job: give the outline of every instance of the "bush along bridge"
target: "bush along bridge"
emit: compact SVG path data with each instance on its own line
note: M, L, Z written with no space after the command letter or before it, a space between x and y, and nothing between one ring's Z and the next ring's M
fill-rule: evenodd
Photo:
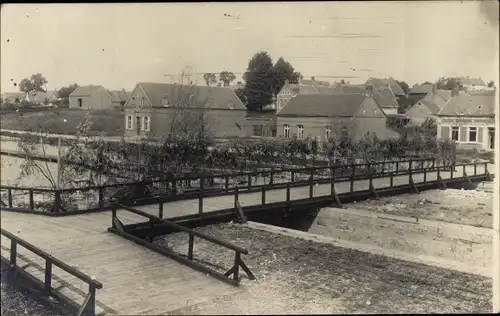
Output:
M472 185L476 182L493 180L486 163L453 164L433 159L415 159L415 160L271 170L252 172L215 174L203 174L84 188L75 188L58 190L1 186L2 234L2 260L13 270L39 280L48 294L53 295L64 292L64 298L81 307L81 311L107 313L165 313L184 306L186 301L215 298L228 293L244 278L251 280L258 278L245 263L245 255L252 251L194 230L196 227L218 222L255 220L261 221L271 214L291 215L304 213L308 209L329 206L341 207L343 203L377 197L411 192L416 194L423 190ZM196 245L199 240L217 245L223 251L232 251L235 259L225 267L201 260ZM161 237L167 238L172 233L186 234L186 253L180 253L168 248L158 246L154 239ZM73 275L65 285L49 289L50 280L61 273L51 269L52 264ZM18 243L40 256L34 256L19 252ZM102 284L83 274L80 270L96 276ZM45 268L36 272L28 268L36 264ZM138 287L145 290L125 291L119 289ZM28 261L23 265L18 264L23 255ZM3 243L4 238L11 239L10 243Z

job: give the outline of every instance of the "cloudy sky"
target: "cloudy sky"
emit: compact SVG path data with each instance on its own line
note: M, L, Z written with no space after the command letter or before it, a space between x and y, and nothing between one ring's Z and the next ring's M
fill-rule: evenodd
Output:
M168 75L176 75L188 66L193 73L233 71L239 78L246 68L248 61L255 52L266 50L276 61L281 55L306 77L314 76L333 81L337 77L343 77L352 82L361 82L370 76L386 77L391 76L412 85L417 82L432 81L441 76L456 76L467 75L498 81L498 26L497 2L446 1L416 2L401 2L230 3L128 4L8 4L1 7L1 91L17 91L13 84L34 73L41 72L49 81L49 90L75 82L81 85L100 84L110 89L132 89L137 81L170 82Z

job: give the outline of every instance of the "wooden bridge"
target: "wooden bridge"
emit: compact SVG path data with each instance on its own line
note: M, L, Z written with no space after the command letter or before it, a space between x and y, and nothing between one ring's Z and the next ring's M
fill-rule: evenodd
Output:
M162 314L189 305L211 300L229 294L245 290L245 286L235 287L243 277L253 279L252 268L244 264L245 254L253 249L242 249L220 240L192 231L193 226L230 219L243 221L253 213L277 210L301 209L331 205L341 206L345 202L383 195L437 188L443 189L457 183L491 180L487 163L454 165L454 168L440 166L434 161L427 161L428 166L421 165L400 170L392 167L373 172L375 164L298 169L279 171L243 174L249 180L245 184L229 186L229 177L241 179L242 175L202 175L197 179L199 184L195 191L178 193L174 188L182 182L196 180L181 178L160 180L165 185L160 192L141 200L127 201L108 198L109 187L94 188L98 193L97 205L85 210L68 211L61 202L61 195L68 194L63 189L54 193L54 205L45 216L32 214L39 212L34 201L37 189L17 188L28 192L30 203L16 204L14 187L2 187L7 193L7 201L2 203L1 225L2 229L1 249L3 261L12 266L12 270L21 270L37 279L54 293L60 293L80 306L95 306L95 313L144 314ZM216 271L194 260L195 244L199 237L235 252L235 260L223 271ZM184 231L189 237L187 254L180 254L156 247L152 241L155 236L174 231ZM90 280L98 280L102 286L95 295L89 295L89 283L62 270L47 264L47 259L22 246L27 245L39 249L71 267L91 276ZM275 177L278 172L290 174L288 179L280 182L264 179ZM222 188L205 188L206 183L214 183L217 177L224 179ZM13 238L22 239L24 243L12 244ZM304 180L298 175L305 174L310 175ZM239 267L245 274L239 276ZM52 279L47 287L48 275ZM95 304L87 301L95 298ZM74 216L53 216L62 214Z

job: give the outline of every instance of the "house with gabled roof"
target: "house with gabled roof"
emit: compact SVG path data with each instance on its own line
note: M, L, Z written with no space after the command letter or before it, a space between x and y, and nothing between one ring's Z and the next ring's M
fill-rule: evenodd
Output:
M89 85L85 86L80 86L75 89L69 96L69 108L76 108L92 110L106 110L113 109L112 94L101 85Z
M437 90L433 93L428 93L420 100L406 111L405 117L409 119L409 124L414 126L418 126L422 124L428 118L436 119L436 116L443 106L447 103L450 98L446 96L446 93L441 93Z
M311 80L300 80L299 83L293 84L288 82L288 80L285 80L285 83L279 92L276 97L276 111L278 112L293 98L298 95L313 95L328 94L339 93L335 87L331 87L328 82L320 81L316 81L313 76Z
M480 78L461 77L459 80L460 84L465 91L475 91L486 90L489 88L488 87L484 80Z
M382 139L397 137L400 135L386 127L386 116L372 97L365 96L364 94L338 94L318 95L299 95L289 101L289 102L281 111L277 113L277 136L305 138L309 137L324 140L334 136L356 140L361 138L369 132L374 132Z
M374 87L385 88L389 89L395 97L405 96L406 94L404 91L395 79L391 78L375 78L371 77L365 82L365 86L370 87L370 86Z
M462 93L448 100L438 112L436 116L438 128L437 137L443 139L450 139L456 142L458 148L469 149L473 148L490 151L494 150L495 140L495 108L499 107L494 91L472 94Z
M185 132L191 132L197 129L204 128L217 138L226 138L248 136L253 132L246 119L246 108L230 87L219 87L173 84L145 82L139 82L133 90L124 106L125 122L125 129L124 136L128 138L133 137L141 137L158 138L179 135Z
M113 107L117 108L121 108L125 103L128 99L130 95L130 92L128 92L123 89L121 90L114 90L108 91L111 93L112 97L112 99Z

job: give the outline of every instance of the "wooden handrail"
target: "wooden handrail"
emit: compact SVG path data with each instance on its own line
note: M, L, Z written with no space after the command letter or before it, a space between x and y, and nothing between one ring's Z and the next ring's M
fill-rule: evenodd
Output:
M155 216L124 205L117 203L113 203L114 208L113 211L116 215L116 209L119 208L136 214L147 218L153 221L159 222L170 228L172 228L206 240L224 247L244 254L248 254L248 250L246 249L215 238L185 227L161 218Z
M45 259L45 276L43 284L45 295L52 295L52 279L53 275L52 271L54 265L81 280L89 285L89 292L84 302L80 308L77 315L81 315L85 311L91 315L95 315L95 303L96 289L102 289L103 287L102 283L70 266L37 247L4 229L1 229L1 234L10 239L11 243L10 252L10 260L9 260L11 276L15 276L15 271L17 267L17 245L20 245L44 259Z

